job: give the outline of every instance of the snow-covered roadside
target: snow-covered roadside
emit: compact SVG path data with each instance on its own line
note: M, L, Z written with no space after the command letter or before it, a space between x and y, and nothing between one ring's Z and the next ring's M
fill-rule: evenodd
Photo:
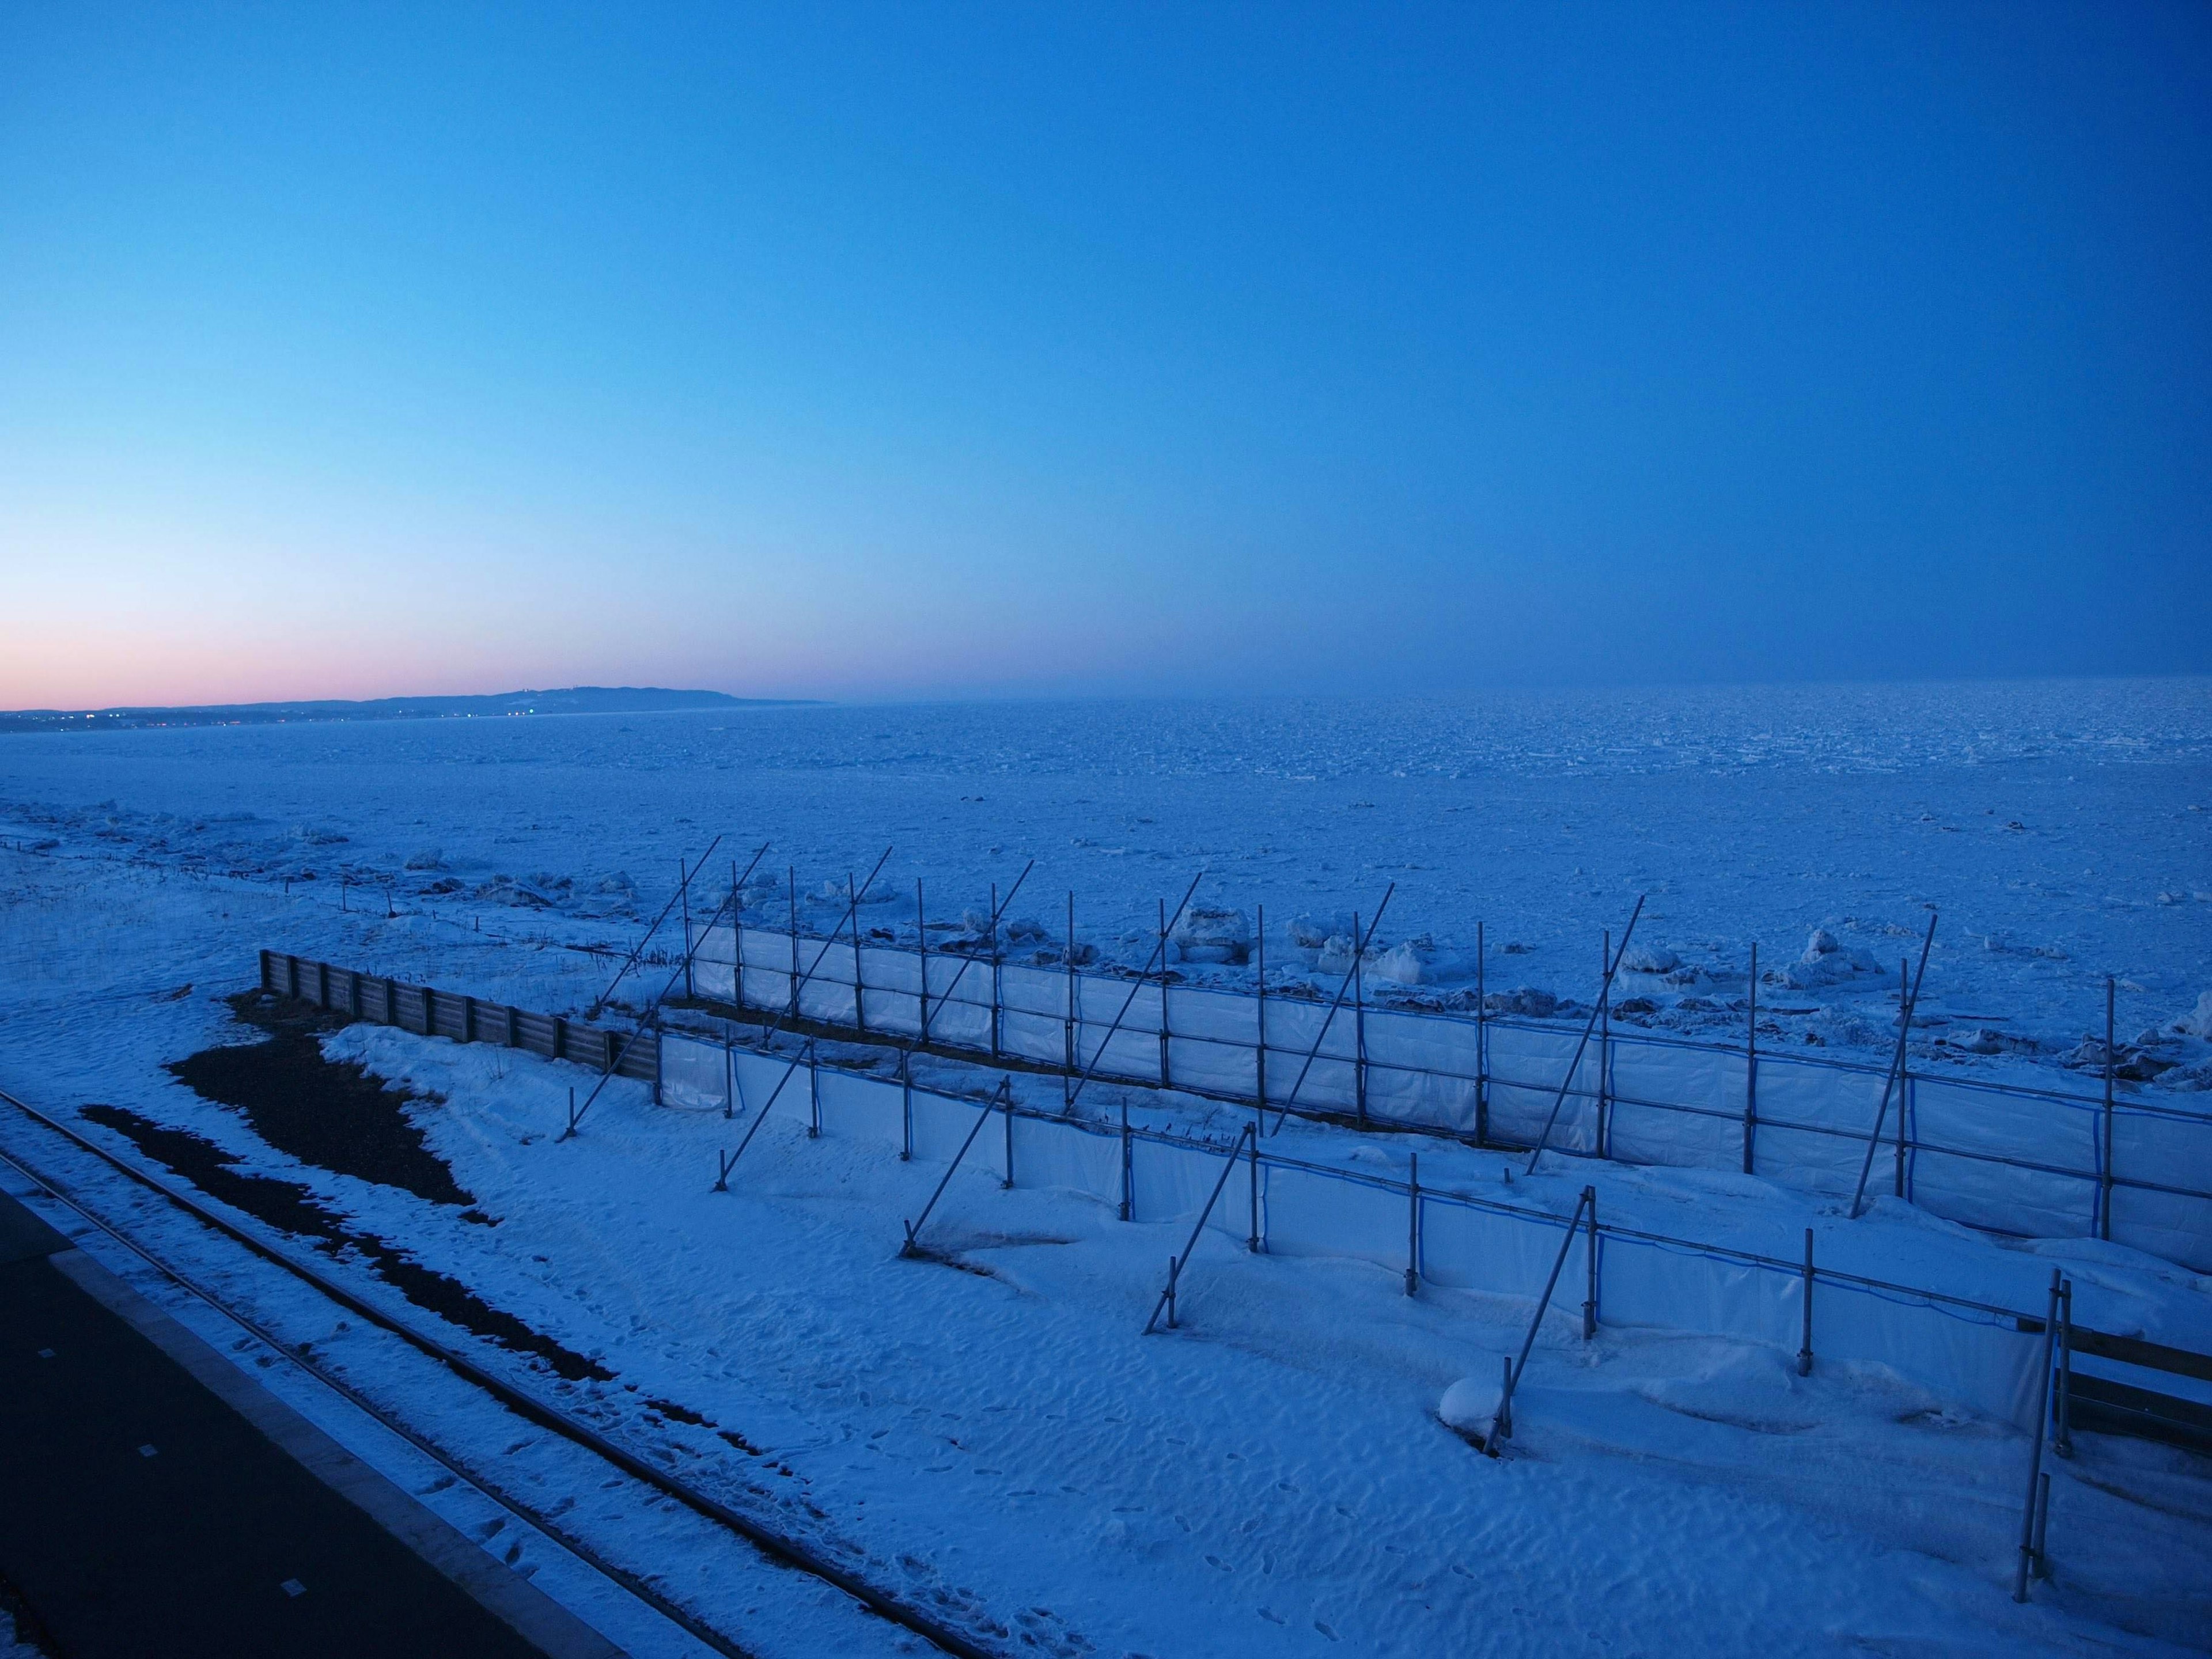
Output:
M1527 1304L1437 1291L1411 1302L1376 1267L1200 1249L1176 1337L1137 1337L1180 1228L1137 1224L1069 1197L956 1179L945 1224L970 1272L893 1259L900 1216L914 1214L939 1173L864 1144L769 1124L730 1196L707 1194L721 1119L651 1109L641 1088L617 1085L577 1142L552 1142L572 1068L357 1027L331 1041L447 1097L416 1115L499 1227L469 1225L407 1194L299 1167L160 1072L159 1061L245 1035L206 994L242 983L236 941L283 915L277 896L112 870L64 892L25 895L4 914L52 921L40 977L10 982L0 1082L61 1105L101 1098L216 1139L257 1168L304 1180L348 1214L622 1376L596 1391L623 1432L689 1448L707 1476L788 1495L783 1511L852 1543L915 1589L955 1585L1007 1628L1109 1651L1328 1651L1333 1638L1374 1651L1783 1650L1891 1638L1991 1652L2149 1650L2106 1620L2190 1640L2205 1630L2203 1475L2179 1455L2097 1442L2063 1473L2051 1534L2061 1577L2035 1607L2015 1609L2003 1594L2025 1441L1881 1376L1821 1369L1801 1382L1776 1351L1608 1329L1587 1354L1568 1333L1547 1334L1506 1463L1482 1459L1435 1419L1443 1392L1459 1377L1493 1376ZM459 963L427 933L403 942L442 983L471 982L532 952L461 941L476 957ZM645 1398L672 1400L744 1435L758 1456L644 1408ZM1942 1249L1994 1250L1942 1231Z

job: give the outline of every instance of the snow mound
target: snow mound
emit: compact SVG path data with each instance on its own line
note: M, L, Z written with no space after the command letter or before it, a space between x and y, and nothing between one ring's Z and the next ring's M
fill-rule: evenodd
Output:
M1501 1377L1462 1377L1446 1389L1437 1408L1438 1418L1448 1426L1464 1434L1487 1435L1495 1421L1503 1388Z
M1626 971L1646 974L1668 974L1681 966L1680 956L1669 948L1656 945L1639 946L1626 952L1622 958L1621 966Z

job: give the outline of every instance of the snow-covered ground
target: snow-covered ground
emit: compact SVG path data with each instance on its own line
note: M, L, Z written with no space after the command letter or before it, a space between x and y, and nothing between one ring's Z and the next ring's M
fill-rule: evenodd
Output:
M1327 929L1397 884L1382 942L1416 941L1431 984L1469 984L1478 921L1489 943L1489 985L1588 997L1601 933L1650 893L1638 940L1738 988L1753 942L1765 966L1786 971L1820 927L1878 969L1793 993L1793 1036L1847 1048L1879 1046L1885 1018L1869 1019L1934 907L1942 915L1929 975L1929 1009L1967 1033L1995 1031L2008 1057L2059 1058L2103 1026L2104 978L2118 978L2122 1040L2185 1016L2212 982L2212 681L2160 681L1593 693L1377 702L1253 702L774 708L715 714L317 725L16 736L0 742L0 832L29 846L147 857L172 866L389 884L399 900L510 929L649 915L673 888L679 859L724 831L741 861L764 840L828 925L827 892L894 845L881 883L905 900L926 877L933 917L956 918L1036 860L1021 907L1057 936L1071 891L1082 939L1141 958L1158 903L1204 867L1199 902L1267 914L1275 963L1297 961L1290 930L1303 917ZM1645 987L1665 1012L1698 990Z
M2170 684L1589 696L1446 704L775 710L732 715L140 732L0 740L0 803L21 852L0 852L0 1086L64 1110L102 1102L204 1136L617 1374L611 1382L534 1382L973 1626L1031 1651L1089 1652L2157 1651L2212 1638L2212 1482L2201 1459L2096 1436L2057 1472L2051 1583L2025 1608L2007 1595L2027 1440L1880 1368L1823 1363L1803 1380L1784 1350L1645 1328L1547 1327L1504 1461L1485 1458L1438 1419L1454 1383L1491 1380L1528 1319L1526 1301L1427 1287L1414 1299L1375 1265L1200 1249L1174 1336L1137 1335L1188 1223L1123 1222L1090 1200L956 1176L940 1223L953 1266L894 1254L942 1169L771 1119L726 1195L708 1193L722 1117L653 1109L641 1085L614 1085L578 1140L555 1140L574 1067L356 1026L325 1047L428 1092L410 1114L495 1227L394 1188L300 1164L161 1069L202 1047L252 1040L225 1006L264 943L550 1011L587 1004L607 969L564 944L632 938L711 833L775 843L813 891L897 843L891 874L952 917L1036 856L1042 915L1073 888L1082 932L1113 952L1204 864L1214 902L1289 920L1363 908L1393 878L1392 939L1421 936L1446 985L1480 920L1521 981L1588 996L1601 928L1651 890L1656 945L1729 962L1755 937L1788 960L1817 925L1885 949L1932 903L1944 913L1930 985L1959 1012L2056 1050L2101 1021L2103 975L2123 975L2132 1024L2170 1023L2212 975L2212 686ZM2212 1285L2114 1246L2001 1244L1886 1205L1850 1246L1812 1201L1756 1181L1577 1165L1528 1190L1547 1203L1597 1177L1607 1215L1673 1218L1779 1254L1806 1224L1885 1275L2027 1306L2056 1262L2132 1328L2202 1349L2212 1335ZM653 1542L674 1583L713 1583L720 1543L673 1528ZM406 1408L415 1384L366 1348L356 1379ZM1373 1156L1343 1130L1303 1128L1300 1157ZM392 881L396 918L356 888L338 908L336 872ZM1490 1178L1472 1152L1436 1180ZM795 1626L770 1627L763 1650L796 1650ZM350 1262L365 1291L401 1306L392 1287Z

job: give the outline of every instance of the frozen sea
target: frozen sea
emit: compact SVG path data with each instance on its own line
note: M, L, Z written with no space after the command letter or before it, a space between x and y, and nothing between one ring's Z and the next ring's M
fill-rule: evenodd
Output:
M1446 987L1470 982L1478 922L1489 946L1486 983L1586 997L1597 975L1601 935L1650 895L1638 938L1726 981L1757 941L1763 966L1796 961L1815 927L1887 964L1910 951L1932 907L1939 915L1929 1004L2054 1055L2101 1024L2106 976L2118 980L2122 1038L2187 1012L2212 977L2212 679L2159 679L1588 691L1362 701L1267 699L757 708L700 714L167 729L0 738L0 827L20 842L264 876L391 882L401 896L471 911L520 906L620 924L659 908L684 858L724 834L717 860L767 842L805 894L823 894L893 848L881 879L903 919L920 878L933 915L957 915L1036 862L1016 908L1061 929L1072 893L1079 932L1113 954L1142 956L1158 908L1203 870L1199 901L1265 914L1277 963L1295 961L1279 934L1297 917L1341 923L1395 887L1382 939L1425 939L1426 978ZM1894 967L1856 984L1862 1000L1894 993ZM1844 1018L1827 1040L1866 1039L1869 1024ZM1848 1009L1853 987L1811 1000Z

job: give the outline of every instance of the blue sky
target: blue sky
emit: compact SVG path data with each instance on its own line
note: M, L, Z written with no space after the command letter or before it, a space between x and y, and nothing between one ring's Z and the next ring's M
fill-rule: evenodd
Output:
M462 690L593 681L844 697L1270 690L1385 691L1529 684L2208 672L2212 655L2212 13L2200 6L1498 7L106 8L88 3L0 11L0 707Z

